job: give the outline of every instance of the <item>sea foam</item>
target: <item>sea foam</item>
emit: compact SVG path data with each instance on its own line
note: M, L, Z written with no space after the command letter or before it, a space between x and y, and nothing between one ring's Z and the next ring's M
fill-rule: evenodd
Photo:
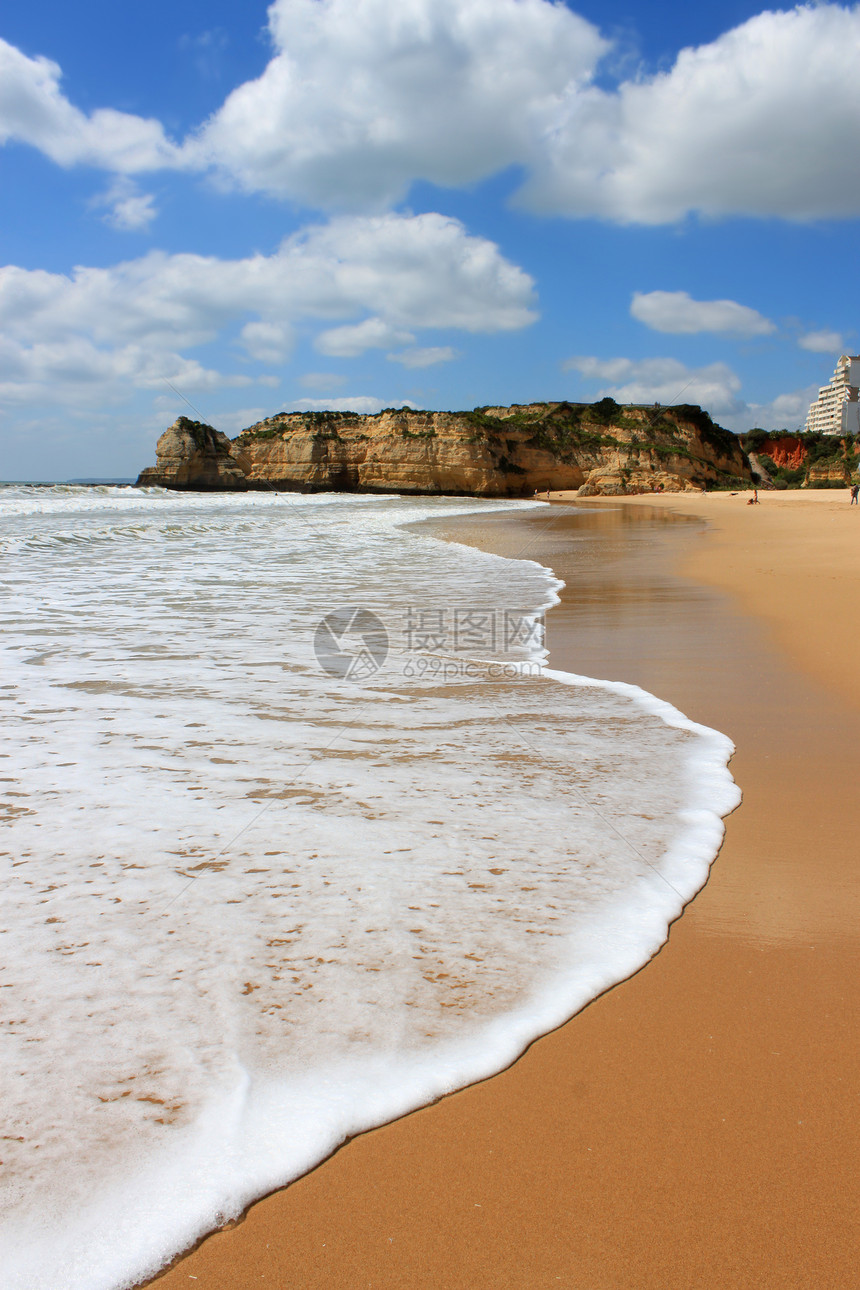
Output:
M666 939L668 925L703 883L738 795L727 769L731 743L635 687L554 672L545 663L538 622L560 588L551 572L528 560L506 560L403 530L406 522L500 505L447 499L168 495L153 489L0 489L0 553L4 594L0 710L6 718L0 763L4 1040L4 1287L109 1290L134 1283L265 1192L298 1176L352 1135L505 1067L529 1043L646 961ZM347 675L330 675L320 663L318 625L333 611L358 608L376 616L387 643Z

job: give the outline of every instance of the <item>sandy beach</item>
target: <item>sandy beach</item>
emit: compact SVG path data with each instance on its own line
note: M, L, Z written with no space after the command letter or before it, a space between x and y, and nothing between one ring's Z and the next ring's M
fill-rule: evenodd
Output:
M747 494L680 495L600 501L575 509L567 505L458 523L458 540L550 565L567 583L562 602L547 618L552 667L634 682L729 735L738 749L731 768L744 794L706 886L672 927L668 944L646 967L535 1044L507 1071L349 1143L312 1173L255 1205L236 1227L213 1235L155 1282L160 1287L237 1288L265 1285L301 1290L532 1290L563 1285L586 1290L848 1287L856 1281L855 1176L860 1143L856 1114L857 969L860 964L860 879L856 844L860 701L856 646L860 627L860 508L835 492L762 493L760 506L747 506Z

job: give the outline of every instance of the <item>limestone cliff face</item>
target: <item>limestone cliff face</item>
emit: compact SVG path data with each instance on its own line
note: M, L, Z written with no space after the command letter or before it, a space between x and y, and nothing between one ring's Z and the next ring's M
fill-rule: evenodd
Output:
M736 437L718 427L698 408L623 408L606 399L596 406L549 403L485 408L463 413L388 410L373 416L344 413L281 413L249 427L232 442L211 428L181 418L158 441L156 467L144 471L137 483L176 488L268 488L303 491L330 490L514 497L545 490L577 489L584 495L688 490L734 479L749 479L749 467Z
M851 479L850 468L846 462L826 462L809 466L803 486L811 488L826 486L848 486Z
M248 487L245 473L232 457L232 444L227 436L211 427L181 416L161 436L156 445L157 465L143 470L137 481L137 486L158 486L180 490L208 491L243 490Z

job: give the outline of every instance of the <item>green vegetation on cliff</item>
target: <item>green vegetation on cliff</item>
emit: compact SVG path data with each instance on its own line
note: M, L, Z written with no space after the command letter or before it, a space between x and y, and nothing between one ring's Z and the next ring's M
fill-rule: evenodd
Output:
M531 432L529 443L566 458L575 450L610 448L626 450L639 448L664 458L676 455L696 460L690 453L684 427L695 426L703 443L719 454L733 455L738 445L737 437L713 422L709 414L696 405L681 405L663 408L658 405L620 405L609 397L592 404L562 402L525 405L498 416L500 410L486 406L454 414L475 428L471 441L495 437L501 438L512 429ZM611 430L632 432L629 437L620 438Z
M405 407L368 414L340 411L281 412L243 430L233 441L209 427L180 418L157 442L157 464L141 474L144 482L168 487L253 489L264 487L316 491L327 489L492 496L529 496L548 489L578 491L582 496L717 487L749 478L749 466L737 437L717 426L699 407L621 406L609 397L592 404L558 401L508 406L485 406L462 412L425 411Z
M179 430L189 435L193 441L196 448L201 451L205 451L211 444L214 436L220 434L217 430L207 423L192 420L184 416L180 416L175 424Z
M860 436L847 435L841 436L801 432L791 433L786 430L768 432L757 427L740 437L745 452L756 456L776 487L783 489L794 489L807 486L843 488L857 474L860 449Z

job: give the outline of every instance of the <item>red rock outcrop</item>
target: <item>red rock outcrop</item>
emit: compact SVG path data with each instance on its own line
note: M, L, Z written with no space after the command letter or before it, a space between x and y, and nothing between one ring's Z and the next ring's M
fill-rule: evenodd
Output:
M769 438L760 451L770 457L776 467L780 468L797 469L803 465L807 455L807 449L800 438L789 435Z

